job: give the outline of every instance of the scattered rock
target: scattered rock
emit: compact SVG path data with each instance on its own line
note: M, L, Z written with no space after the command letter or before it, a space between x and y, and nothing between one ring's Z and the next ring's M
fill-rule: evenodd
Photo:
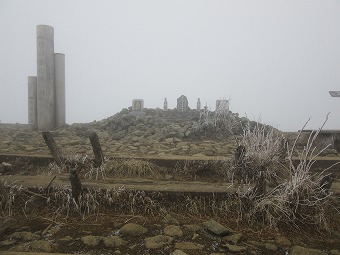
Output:
M75 239L70 236L66 236L64 237L59 239L59 241L61 241L65 242L74 240Z
M189 242L179 242L175 244L175 248L181 250L201 250L205 247L202 245L197 243Z
M323 252L323 251L317 249L313 249L307 248L300 246L294 246L291 250L291 255L327 255L327 252Z
M52 251L52 247L50 243L48 241L42 240L39 240L31 242L30 247L31 247L31 251L38 252L46 252L48 253Z
M99 244L102 239L102 237L100 236L85 236L81 238L81 241L86 245L91 246L95 246Z
M103 237L102 239L105 246L106 247L119 247L125 245L127 242L120 237L116 236L112 236L108 237Z
M183 226L184 230L192 232L198 232L202 230L201 226L193 224L188 224L190 225L185 225Z
M238 233L228 236L223 237L223 241L231 242L231 243L235 244L239 242L239 241L242 237L242 233Z
M186 255L188 254L180 250L176 250L171 254L174 255Z
M145 239L145 247L148 249L159 249L165 247L165 246L170 244L173 242L173 238L168 236L162 235L157 235L157 236L146 238Z
M257 247L264 248L268 250L275 251L277 250L277 246L276 245L269 242L263 242L265 243L254 241L249 241L247 242Z
M183 232L179 226L171 225L167 226L166 226L164 230L164 234L168 236L174 237L177 236L183 236Z
M287 237L281 236L277 236L275 240L275 243L279 245L280 246L286 247L290 247L292 245L291 241L286 238Z
M173 217L169 214L168 213L165 217L165 222L168 224L179 225L179 221Z
M239 246L235 245L225 244L226 245L222 245L222 246L227 248L229 251L234 252L242 252L247 250L247 248L243 246Z
M208 230L218 236L225 236L233 233L234 232L230 229L224 226L212 219L210 219L210 220L203 223L204 228Z
M40 235L29 232L24 231L22 232L16 232L11 235L11 236L13 239L25 241L25 242L32 241L40 239Z
M120 229L120 233L125 236L137 236L142 235L148 232L148 230L142 226L138 224L132 223L127 223Z

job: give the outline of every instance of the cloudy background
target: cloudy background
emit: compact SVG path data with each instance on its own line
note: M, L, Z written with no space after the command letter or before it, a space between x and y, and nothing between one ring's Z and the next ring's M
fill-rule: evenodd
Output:
M143 98L147 108L163 107L164 97L168 99L169 108L175 108L177 97L187 95L191 109L196 107L197 98L214 111L216 99L231 99L230 109L240 115L272 125L284 131L297 131L312 116L308 128L317 128L321 126L328 112L332 112L326 125L326 129L340 129L340 98L331 98L328 90L340 90L340 0L205 0L175 0L167 1L155 0L97 1L0 0L0 119L2 123L27 123L27 76L36 75L36 25L45 24L54 27L55 51L66 54L66 123L89 122L108 117L131 105L133 98Z

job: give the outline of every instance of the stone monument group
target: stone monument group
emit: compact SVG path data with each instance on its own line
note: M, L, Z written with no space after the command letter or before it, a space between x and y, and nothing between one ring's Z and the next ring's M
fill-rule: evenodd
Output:
M37 25L37 76L28 76L28 122L35 130L48 130L64 126L66 122L65 84L65 55L61 53L54 53L54 31L53 27L46 25ZM131 114L139 116L145 114L144 109L144 99L133 99L132 104L132 110ZM182 95L177 99L177 111L182 112L186 112L190 109L188 105L188 100L186 96ZM228 100L216 100L216 111L221 110L229 110L229 104ZM164 112L168 110L168 101L165 97L163 107ZM201 110L201 101L198 97L196 108L197 112Z

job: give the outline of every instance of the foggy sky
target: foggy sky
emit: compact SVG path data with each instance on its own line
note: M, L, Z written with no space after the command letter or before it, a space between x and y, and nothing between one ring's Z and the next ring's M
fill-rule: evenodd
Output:
M66 54L66 121L70 124L76 122L89 122L106 118L131 105L133 99L144 99L144 106L148 108L162 107L166 96L170 110L175 108L177 97L187 95L191 109L196 107L197 98L214 111L216 99L230 99L230 110L252 120L258 120L284 131L296 131L302 128L308 118L312 117L308 128L320 128L327 114L331 112L325 129L340 129L340 98L331 98L328 90L340 90L340 1L336 0L220 0L176 0L166 1L154 0L96 1L0 0L0 123L27 123L27 76L36 75L36 25L43 24L54 27L55 51Z

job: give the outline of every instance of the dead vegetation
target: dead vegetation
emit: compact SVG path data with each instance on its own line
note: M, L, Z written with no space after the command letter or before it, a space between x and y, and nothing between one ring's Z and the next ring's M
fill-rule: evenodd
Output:
M253 128L249 126L244 127L244 132L239 142L234 159L208 161L198 160L192 161L188 160L176 165L169 173L185 176L192 178L216 176L237 187L236 192L218 196L214 194L199 195L191 194L171 194L128 190L123 187L104 190L92 188L84 188L76 177L102 179L116 177L136 178L147 177L154 178L162 174L159 167L147 160L131 159L122 159L106 160L99 166L94 164L87 156L70 158L65 165L50 164L48 171L53 174L70 173L70 185L54 186L32 190L26 190L12 183L10 184L3 180L0 183L0 208L2 216L17 213L29 214L32 201L40 201L34 210L41 210L45 208L51 213L53 218L68 217L76 214L85 219L87 215L95 215L99 216L102 211L113 210L117 213L163 215L169 212L179 212L190 215L202 216L207 215L233 215L236 222L246 222L251 225L260 223L268 227L275 227L284 222L296 226L303 224L314 225L327 230L329 225L328 213L338 213L330 198L331 194L330 189L334 176L328 173L326 168L322 173L315 174L311 172L311 168L318 154L314 154L315 150L313 143L319 132L312 133L303 151L295 152L295 142L290 148L282 135L274 129L268 129L262 125L257 125ZM294 153L299 155L300 163L294 166L292 157Z

